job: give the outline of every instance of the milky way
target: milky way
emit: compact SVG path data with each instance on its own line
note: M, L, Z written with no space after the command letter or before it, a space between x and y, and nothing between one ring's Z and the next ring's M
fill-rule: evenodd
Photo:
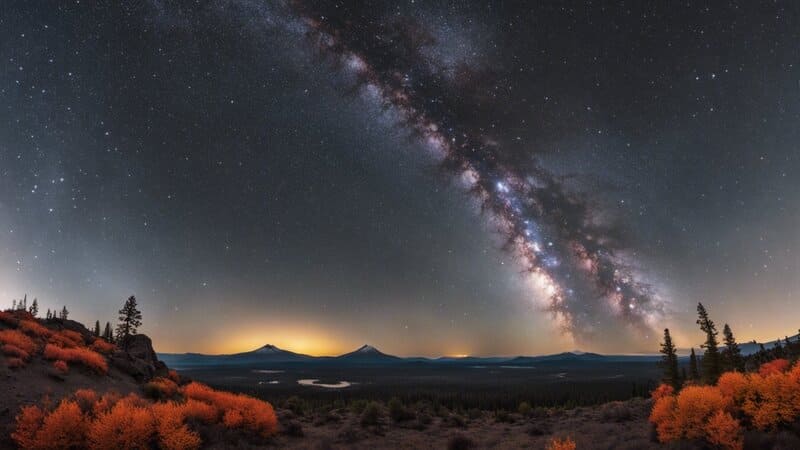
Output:
M621 323L631 330L647 335L658 317L664 312L664 304L649 285L636 276L635 262L626 259L619 229L612 223L600 220L591 203L583 196L569 189L563 180L543 168L535 159L535 148L525 155L502 149L493 124L480 124L478 111L502 109L502 95L497 94L498 77L479 68L460 66L453 75L425 50L437 43L422 26L409 19L377 17L343 3L297 1L292 4L294 11L304 19L310 39L323 55L332 56L341 69L355 73L366 90L375 92L381 100L398 111L403 118L403 124L440 156L442 167L464 183L505 239L505 249L517 256L531 282L544 294L543 308L553 313L565 331L584 342L601 330L614 329Z

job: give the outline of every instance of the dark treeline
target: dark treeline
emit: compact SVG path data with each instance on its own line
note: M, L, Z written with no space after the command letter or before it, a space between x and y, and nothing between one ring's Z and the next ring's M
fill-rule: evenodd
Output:
M744 356L730 326L726 323L723 328L723 339L720 344L718 330L703 304L699 302L697 307L698 317L696 322L705 335L705 342L700 346L703 352L699 357L692 347L688 365L679 369L677 353L668 328L664 330L664 337L660 351L662 358L660 365L663 371L662 381L678 389L686 383L714 384L722 373L730 371L745 372L755 371L764 363L777 359L786 359L793 363L800 358L800 333L793 341L788 337L777 339L772 347L768 348L761 343L758 352Z

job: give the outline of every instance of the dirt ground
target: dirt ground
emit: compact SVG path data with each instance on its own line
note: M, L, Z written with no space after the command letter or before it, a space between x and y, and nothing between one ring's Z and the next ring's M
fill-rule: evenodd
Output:
M647 449L666 448L652 441L650 425L647 421L650 403L642 399L602 406L551 411L544 417L526 418L517 414L511 415L512 422L498 422L493 415L485 413L479 418L434 417L425 427L415 419L397 423L386 417L381 418L379 426L362 426L358 415L344 411L335 411L323 417L313 416L296 417L290 411L279 411L282 433L268 446L272 448L301 449L437 449L458 448L493 449L544 449L553 437L571 437L576 443L578 449ZM457 440L472 446L453 447Z

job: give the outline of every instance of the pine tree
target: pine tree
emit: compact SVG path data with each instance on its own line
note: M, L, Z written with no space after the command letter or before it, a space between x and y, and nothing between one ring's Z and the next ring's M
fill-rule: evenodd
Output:
M698 317L697 323L706 335L706 341L701 347L705 349L702 360L703 372L703 379L707 384L711 384L715 383L721 373L720 357L717 338L718 332L713 321L709 317L707 312L702 303L698 303L697 311Z
M741 371L744 369L743 364L743 360L740 349L728 324L726 323L723 329L724 341L725 347L721 353L724 366L724 369L729 371L732 370Z
M35 318L38 314L39 309L38 306L38 301L35 297L29 309L29 311Z
M25 294L23 299L22 302L23 303L18 304L19 309L23 311L27 311L27 294Z
M59 318L62 320L67 320L68 318L69 311L67 309L64 305L60 313Z
M697 358L693 347L690 354L690 375L691 379L695 381L699 379L699 375Z
M137 333L137 329L141 324L142 314L137 308L137 303L135 297L131 295L125 303L123 307L119 312L119 322L116 328L116 337L117 341L122 342L124 338L130 335L134 335Z
M103 337L107 342L112 343L114 342L113 335L110 324L111 323L107 322L103 333Z
M678 360L675 346L670 336L669 329L664 329L664 341L661 345L660 353L662 353L662 357L661 364L664 371L663 381L671 385L676 389L679 389L680 383L678 368Z
M17 309L17 301L16 299L12 299L12 311L16 311Z
M784 358L784 350L780 339L777 339L774 345L773 352L775 358Z
M94 336L96 337L100 337L101 331L99 319L98 321L97 319L95 324L94 331Z
M46 315L46 317L48 320L52 318L51 312L49 308L48 309Z

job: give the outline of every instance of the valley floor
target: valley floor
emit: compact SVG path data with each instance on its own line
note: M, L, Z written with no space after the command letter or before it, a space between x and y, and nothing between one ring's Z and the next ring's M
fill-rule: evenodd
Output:
M405 422L395 422L387 417L381 419L379 425L361 426L359 415L346 411L337 411L321 416L310 415L299 417L286 410L279 411L282 430L269 447L293 449L424 449L469 448L482 449L544 449L553 437L571 437L576 443L578 449L635 449L666 448L652 441L651 427L647 420L651 402L637 398L626 402L617 402L596 407L578 408L567 410L551 410L546 417L525 418L515 413L508 418L511 422L501 422L486 412L479 418L470 419L458 416L434 417L429 424L423 426L415 418ZM456 446L459 441L465 446Z

